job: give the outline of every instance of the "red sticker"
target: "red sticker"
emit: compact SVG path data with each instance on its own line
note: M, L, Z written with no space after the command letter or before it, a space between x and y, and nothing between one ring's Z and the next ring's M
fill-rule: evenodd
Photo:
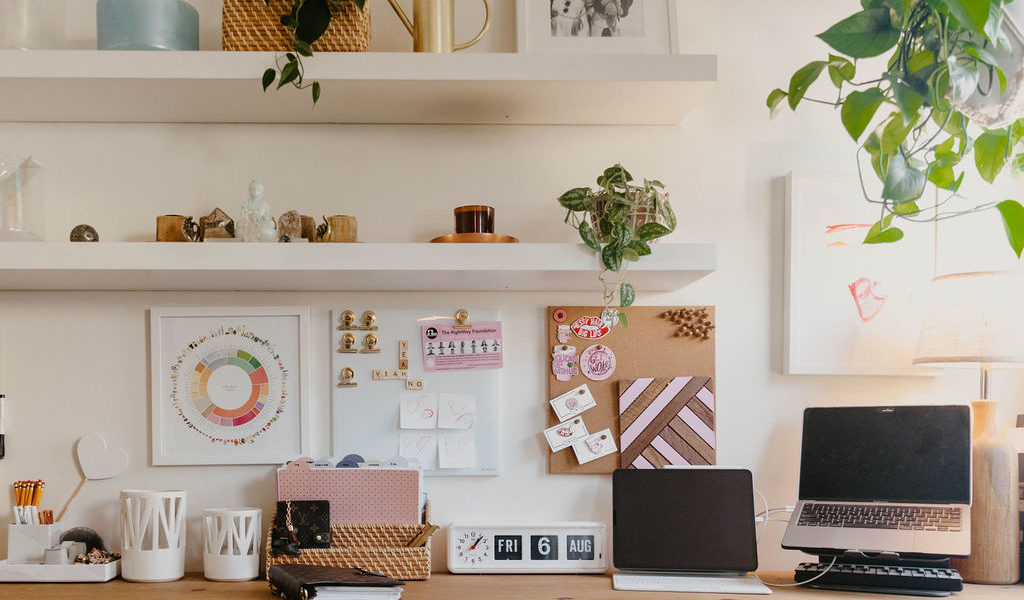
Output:
M571 326L572 332L581 339L590 340L602 338L610 332L610 328L608 324L597 317L589 316L583 316L576 320Z
M552 316L554 321L558 323L564 323L567 319L567 311L564 309L557 309L553 312Z

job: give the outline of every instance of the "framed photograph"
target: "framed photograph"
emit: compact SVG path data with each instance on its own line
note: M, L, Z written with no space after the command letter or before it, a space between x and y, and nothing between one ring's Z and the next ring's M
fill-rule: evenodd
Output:
M895 244L862 244L870 228L880 217L880 207L865 200L857 173L795 172L789 174L786 183L785 309L783 373L787 374L868 375L939 375L941 370L914 366L912 362L934 268L934 224L904 224L905 237Z
M309 307L258 307L250 308L151 308L152 460L154 465L280 464L311 453L308 363Z
M517 0L517 30L518 52L527 53L637 54L672 54L678 52L678 26L675 0Z

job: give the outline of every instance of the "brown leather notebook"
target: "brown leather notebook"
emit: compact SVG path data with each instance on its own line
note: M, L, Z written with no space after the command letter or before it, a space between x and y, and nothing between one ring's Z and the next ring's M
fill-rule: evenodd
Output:
M290 564L271 566L268 572L268 578L272 590L288 600L309 600L315 598L320 588L343 587L395 587L403 585L403 582L364 569Z

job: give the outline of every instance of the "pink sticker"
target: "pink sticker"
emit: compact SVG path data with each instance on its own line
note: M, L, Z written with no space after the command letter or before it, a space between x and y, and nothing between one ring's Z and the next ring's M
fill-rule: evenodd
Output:
M597 317L589 316L583 316L578 319L571 325L571 329L574 334L581 339L589 340L602 338L610 332L609 324Z
M562 344L567 344L570 340L570 327L567 325L557 325L557 341Z
M574 397L570 397L565 401L566 408L570 410L570 411L574 411L579 405L578 400Z
M425 371L473 370L478 369L495 369L503 367L503 339L501 322L483 322L461 327L451 324L423 325L421 338Z
M574 351L572 354L560 353L557 352L552 354L552 370L558 381L569 381L571 377L579 374L578 358Z
M596 381L607 379L613 372L616 366L616 359L614 354L611 349L603 345L594 345L585 349L580 357L580 367L584 375L590 379Z

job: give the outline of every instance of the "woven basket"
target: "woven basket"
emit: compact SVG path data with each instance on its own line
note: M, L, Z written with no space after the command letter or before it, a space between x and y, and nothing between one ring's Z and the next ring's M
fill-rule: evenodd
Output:
M665 221L652 202L645 202L639 203L629 215L634 233L643 225L652 222L656 222L666 226ZM601 233L597 218L592 211L590 217L592 226L598 238L602 243L606 241ZM659 192L660 199L664 202L668 202L668 194L663 192ZM658 243L661 238L656 238L647 242L649 245ZM635 190L631 194L635 200L640 193L639 190ZM595 205L604 204L601 200L595 198ZM596 212L603 210L603 206L597 206L598 210Z
M263 0L223 0L222 23L222 48L226 51L292 51L291 30L280 24L280 17L291 10L294 0L271 0L268 8ZM327 31L311 46L315 52L368 52L371 32L369 2L362 11L350 2L342 2L338 11L334 13Z

